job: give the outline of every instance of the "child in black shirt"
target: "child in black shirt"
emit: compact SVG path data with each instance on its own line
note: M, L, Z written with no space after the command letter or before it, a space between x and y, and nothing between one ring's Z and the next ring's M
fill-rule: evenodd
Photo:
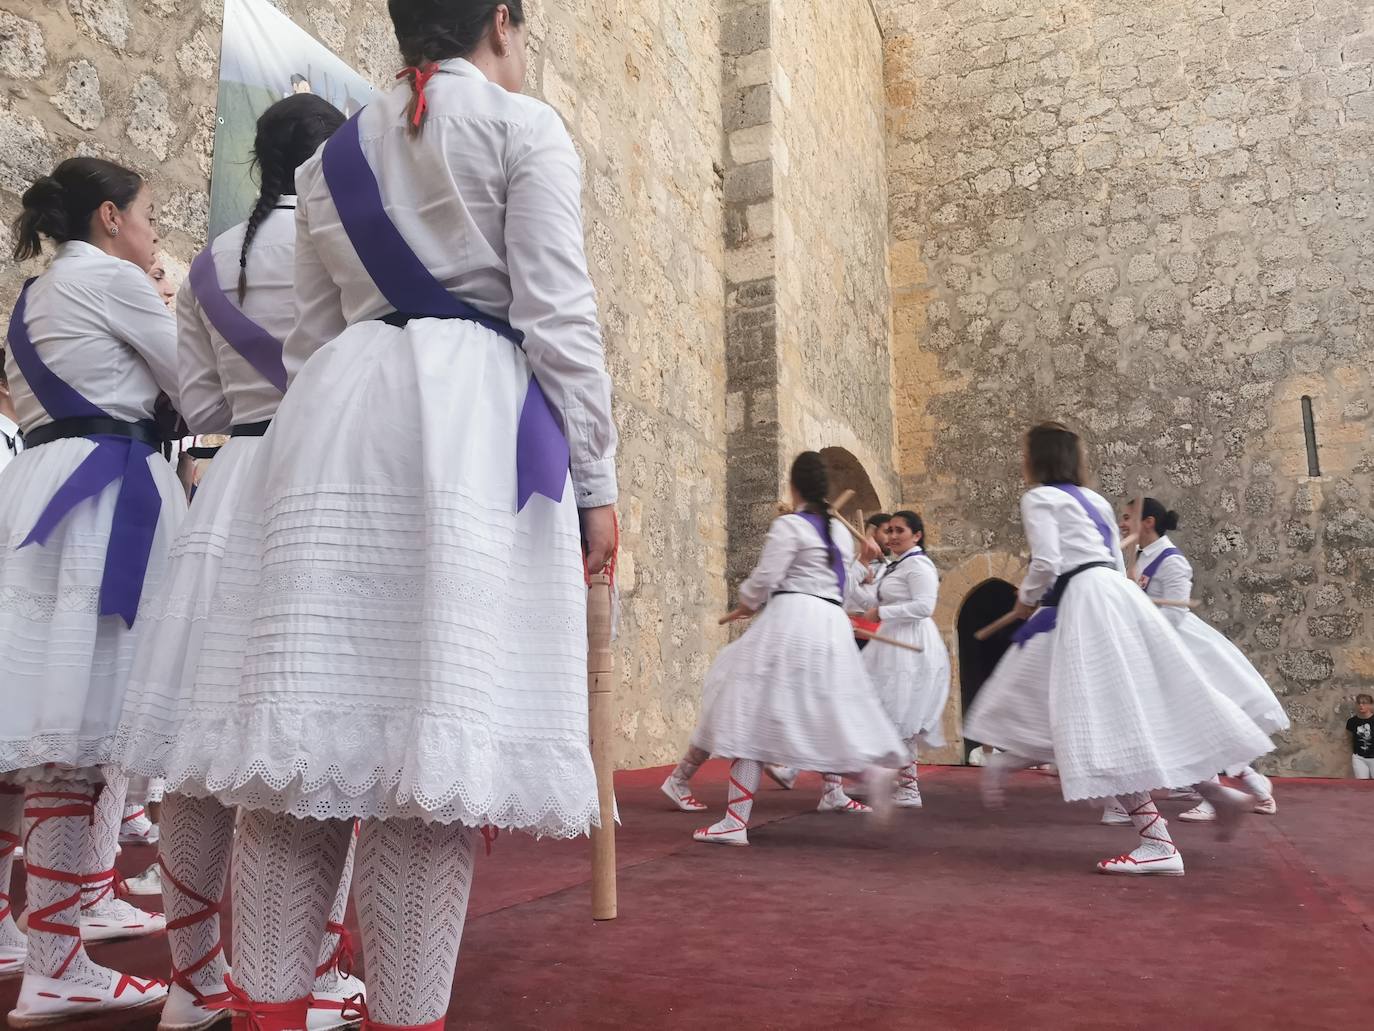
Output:
M1355 779L1374 779L1374 697L1368 694L1361 694L1356 697L1357 715L1347 719L1346 728L1351 735L1353 748L1352 763Z

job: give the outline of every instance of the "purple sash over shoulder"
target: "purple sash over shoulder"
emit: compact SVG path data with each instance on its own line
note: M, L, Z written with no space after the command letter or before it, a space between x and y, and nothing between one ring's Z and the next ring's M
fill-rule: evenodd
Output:
M147 443L126 437L97 435L87 438L97 446L58 489L19 548L35 543L43 545L63 518L80 502L97 497L111 482L120 481L102 577L99 599L99 615L119 615L130 628L135 621L161 506L161 497L146 460L155 450ZM26 320L27 295L34 280L29 280L21 291L9 322L8 337L14 358L35 398L54 421L77 418L109 418L108 414L89 401L54 373L41 359L28 331Z
M811 512L798 512L797 514L815 529L822 541L831 546L828 524L824 517L819 514ZM841 598L845 596L847 578L843 556L838 547L832 547L831 566L837 578Z
M1033 637L1053 630L1057 624L1057 602L1069 580L1078 570L1059 575L1039 607L1013 634L1011 639L1019 648ZM1047 485L1064 492L1076 501L1101 535L1105 547L1110 554L1115 537L1112 528L1077 485L1061 483Z
M1150 582L1165 560L1172 556L1183 554L1176 548L1171 547L1165 549L1151 561L1141 573L1141 589L1147 589Z
M287 384L287 376L283 361L283 342L275 338L236 305L220 285L211 247L207 247L192 261L188 278L192 292L211 325L241 357L270 384L284 394Z
M377 288L397 312L407 316L457 319L476 322L521 347L524 335L503 320L490 316L453 296L429 271L387 215L377 179L363 152L359 135L358 115L354 115L330 138L322 153L322 172L343 226L359 258ZM516 511L520 511L534 494L542 494L556 502L561 501L571 459L568 443L535 376L531 375L518 423L516 447L517 485Z

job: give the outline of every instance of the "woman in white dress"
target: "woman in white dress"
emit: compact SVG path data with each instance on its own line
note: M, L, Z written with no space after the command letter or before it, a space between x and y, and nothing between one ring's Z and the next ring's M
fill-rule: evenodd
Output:
M341 113L321 97L300 93L270 106L257 121L254 148L262 188L248 220L226 231L196 258L178 296L180 394L184 418L200 432L231 434L215 458L173 548L165 584L147 606L144 634L134 659L116 746L117 761L135 775L180 780L204 744L184 724L197 710L204 684L197 676L203 635L216 618L214 594L231 525L243 502L248 472L287 385L282 344L296 322L295 265L295 172L344 121ZM181 1031L206 1026L223 1016L214 1007L229 1000L218 907L229 871L235 811L214 799L174 793L165 799L160 856L163 896L172 925L168 932L173 980L161 1024L163 1031ZM363 992L361 981L338 970L341 924L349 887L350 854L336 890L329 928L320 951L309 1016L311 1031L349 1026L342 1012L345 1000Z
M355 881L373 1023L437 1029L446 1013L470 885L474 839L485 824L566 838L587 833L599 815L587 725L585 572L602 569L614 544L615 436L593 288L583 254L579 159L556 111L523 94L527 35L520 2L392 0L389 8L410 80L378 96L299 169L295 272L298 314L285 348L291 383L241 487L198 657L193 696L166 767L168 789L242 807L233 862L233 1007L265 1027L302 1027L318 951L355 820L362 818Z
M1112 507L1085 486L1085 461L1079 437L1058 423L1042 423L1028 432L1025 444L1025 478L1030 487L1021 502L1023 523L1032 556L1015 611L1028 621L1014 634L1014 642L980 691L965 721L968 736L1006 751L991 758L985 774L985 798L998 805L1006 772L1037 761L1055 761L1066 801L1116 797L1128 813L1141 840L1136 850L1098 863L1102 873L1183 875L1184 863L1150 797L1151 789L1201 782L1198 788L1225 812L1229 827L1250 797L1206 779L1218 769L1247 762L1273 748L1268 738L1238 706L1207 683L1206 676L1155 605L1127 579Z
M23 786L27 795L0 794L0 825L12 845L22 809L28 890L27 941L17 936L7 904L0 911L0 961L24 954L24 979L10 1025L23 1027L159 1006L166 993L162 986L95 965L81 942L160 930L164 922L115 898L114 850L122 809L118 791L100 791L135 646L145 627L138 614L165 574L168 548L185 512L185 499L173 471L159 453L160 435L152 415L161 390L176 398L175 324L144 273L154 260L157 238L152 198L139 174L101 159L74 157L27 189L15 228L17 260L39 255L44 236L59 246L47 269L22 289L8 326L5 368L27 447L0 473L0 703L6 715L0 733L0 780Z
M883 636L921 648L920 652L880 645L863 650L863 665L887 713L907 747L908 761L899 773L894 802L898 807L921 808L917 766L918 746L936 748L944 745L942 718L950 687L950 666L947 648L932 617L938 600L939 572L924 549L925 529L919 514L905 509L892 514L885 523L886 546L894 559L868 583L863 582L867 567L857 566L849 604L864 607L866 622L880 623Z
M691 776L709 754L733 759L725 818L694 833L699 842L747 846L747 825L764 763L827 772L827 794L841 790L840 774L867 773L874 781L875 805L888 803L892 769L901 766L904 751L864 672L843 603L849 567L853 564L852 546L841 524L830 516L826 468L818 452L804 452L793 462L790 479L794 512L773 521L757 566L740 587L736 619L760 613L741 637L721 650L707 675L701 714L688 753L663 788L670 793L684 791Z
M1167 606L1160 609L1202 669L1210 684L1235 702L1266 735L1289 729L1290 721L1278 697L1236 645L1187 607ZM1140 523L1137 529L1132 505L1122 514L1120 528L1123 536L1137 534L1141 550L1136 560L1137 581L1150 598L1186 602L1192 597L1193 567L1167 535L1179 527L1178 515L1153 497L1141 501ZM1225 770L1228 776L1239 778L1256 800L1253 811L1270 816L1278 811L1271 780L1243 763ZM1204 798L1197 806L1179 814L1178 818L1186 822L1214 822L1217 818L1216 808Z

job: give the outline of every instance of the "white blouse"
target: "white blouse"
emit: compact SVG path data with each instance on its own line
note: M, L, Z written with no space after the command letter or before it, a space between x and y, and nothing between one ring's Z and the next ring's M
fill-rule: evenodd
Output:
M0 413L0 471L12 460L22 448L22 440L19 436L19 426L6 415Z
M864 585L858 577L852 581L848 598L849 608L864 612L877 606L881 622L909 620L914 621L931 617L938 603L939 577L936 567L920 546L916 546L879 572L873 583ZM864 567L855 563L855 572L866 572Z
M1181 553L1167 557L1145 586L1146 594L1152 598L1185 601L1191 598L1193 579L1192 566ZM1136 561L1136 573L1142 580L1145 568L1162 552L1174 546L1167 536L1162 536L1141 551ZM1171 606L1164 609L1167 615L1181 615L1187 612L1186 608Z
M1026 491L1021 500L1023 526L1032 557L1019 593L1020 601L1033 606L1053 584L1059 575L1089 562L1110 561L1123 573L1125 569L1114 510L1102 497L1087 488L1078 488L1110 529L1110 548L1105 544L1099 529L1071 494L1054 487L1038 486Z
M506 320L524 334L524 351L552 408L561 418L571 453L571 472L578 506L593 507L616 501L615 457L617 440L594 291L584 256L579 159L558 113L539 100L502 90L465 59L444 60L426 88L428 111L422 134L414 139L406 133L404 111L412 92L402 83L374 99L359 117L361 148L379 181L388 216L434 277L457 297L488 314ZM287 343L287 372L292 377L309 356L352 324L383 315L391 309L360 262L331 202L318 154L297 171L298 231L295 281L300 304L298 322Z
M780 592L802 593L840 602L841 594L828 548L814 526L798 515L792 514L775 518L766 537L762 553L756 567L739 589L739 602L753 611L762 608L773 594ZM847 572L853 564L852 544L844 527L835 519L830 525L832 539Z
M210 325L187 279L176 298L179 335L178 363L183 417L193 434L226 433L233 424L257 422L273 417L282 395ZM247 223L232 227L213 241L211 248L218 281L236 307L279 341L284 341L294 326L296 313L294 277L296 197L284 196L259 227L248 255L248 287L241 305L238 298L239 259Z
M26 322L30 338L44 363L79 394L113 418L131 421L151 419L158 393L165 390L179 409L179 389L176 372L176 323L144 272L133 263L110 255L89 243L73 241L61 245L47 269L33 283L26 300ZM6 372L20 425L26 433L53 420L34 397L14 358L11 347L6 349Z

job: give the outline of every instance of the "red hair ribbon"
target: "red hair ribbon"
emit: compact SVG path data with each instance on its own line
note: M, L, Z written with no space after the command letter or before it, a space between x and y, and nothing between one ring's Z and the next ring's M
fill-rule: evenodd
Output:
M412 125L417 128L421 125L427 108L427 99L424 91L429 81L439 70L438 65L432 62L419 66L407 66L397 73L396 79L410 78L412 88L416 96L415 110L412 119Z

